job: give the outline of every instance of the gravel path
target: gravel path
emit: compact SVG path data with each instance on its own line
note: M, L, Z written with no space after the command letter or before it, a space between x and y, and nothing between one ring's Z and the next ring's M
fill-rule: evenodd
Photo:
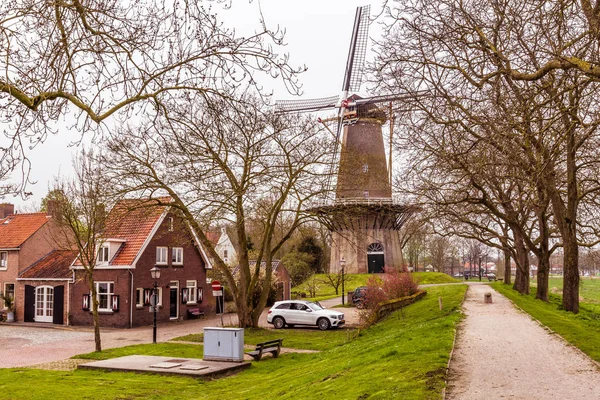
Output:
M464 305L466 316L459 329L456 345L450 366L449 377L449 385L446 398L450 400L459 399L560 399L595 400L600 399L600 368L587 357L555 335L547 331L527 315L517 310L510 301L489 287L481 285L470 285ZM493 304L484 304L484 295L487 291L493 293Z

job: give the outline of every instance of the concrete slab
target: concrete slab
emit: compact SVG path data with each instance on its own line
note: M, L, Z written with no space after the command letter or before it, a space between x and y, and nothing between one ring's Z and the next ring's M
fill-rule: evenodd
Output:
M232 362L206 361L201 359L189 358L183 358L173 359L169 357L153 356L134 355L93 362L79 365L78 368L85 369L97 369L107 371L146 372L164 375L179 375L195 377L213 377L217 375L223 375L238 371L250 367L251 363L247 362Z

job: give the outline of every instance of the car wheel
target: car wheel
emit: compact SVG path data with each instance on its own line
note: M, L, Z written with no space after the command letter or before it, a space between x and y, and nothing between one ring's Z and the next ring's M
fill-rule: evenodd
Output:
M317 325L319 329L324 331L325 330L329 329L330 325L330 323L328 319L324 318L320 318L317 322Z
M273 324L275 329L281 329L285 326L285 322L283 318L281 317L275 317L273 320Z

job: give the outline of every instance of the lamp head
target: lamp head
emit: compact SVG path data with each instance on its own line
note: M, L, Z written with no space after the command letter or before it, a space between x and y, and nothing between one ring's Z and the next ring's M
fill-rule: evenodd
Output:
M150 271L152 279L156 280L160 279L161 271L161 270L159 267L155 266Z

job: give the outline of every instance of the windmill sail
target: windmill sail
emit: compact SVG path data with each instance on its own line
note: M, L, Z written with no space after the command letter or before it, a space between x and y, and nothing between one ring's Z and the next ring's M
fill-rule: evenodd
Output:
M350 46L348 56L342 90L344 94L342 100L345 100L348 92L355 92L359 91L361 86L365 60L368 44L368 35L370 12L370 5L357 8Z

